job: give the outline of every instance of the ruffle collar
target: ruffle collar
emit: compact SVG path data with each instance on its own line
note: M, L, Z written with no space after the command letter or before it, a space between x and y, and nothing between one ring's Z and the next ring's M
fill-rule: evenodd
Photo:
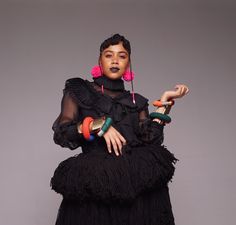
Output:
M94 78L93 79L94 81L97 85L102 86L102 84L104 88L111 90L117 91L121 91L125 90L124 83L125 82L121 79L118 79L114 80L110 79L105 76L100 76L102 77Z
M133 111L139 111L143 109L146 104L147 106L148 99L147 99L140 95L136 93L135 94L136 103L135 105L132 101L132 97L130 91L125 90L120 94L117 96L113 98L110 96L97 91L94 87L91 81L80 79L82 78L71 78L66 81L65 91L68 91L71 95L78 103L80 107L87 109L93 108L96 109L102 113L102 112L108 114L111 112L112 107L117 107L118 105L122 106L121 108L125 107Z

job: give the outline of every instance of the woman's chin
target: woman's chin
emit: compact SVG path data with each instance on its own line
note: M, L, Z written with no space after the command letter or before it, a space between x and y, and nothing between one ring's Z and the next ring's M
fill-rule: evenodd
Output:
M122 78L122 75L114 73L110 73L112 74L103 74L108 78L113 80L117 80Z

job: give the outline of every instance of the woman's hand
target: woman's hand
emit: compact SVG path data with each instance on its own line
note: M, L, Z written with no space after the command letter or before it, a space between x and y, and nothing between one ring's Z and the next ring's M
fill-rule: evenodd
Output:
M106 142L109 153L111 153L112 150L111 150L113 146L113 149L116 155L119 156L119 153L122 154L122 148L126 143L126 141L124 137L112 126L111 125L107 131L103 136Z
M178 98L180 98L187 94L189 92L189 88L187 86L183 84L180 84L175 86L175 90L173 91L165 91L161 97L160 101L164 102ZM167 113L167 115L170 111L171 107L167 110L164 106L162 107L158 107L156 110L156 112L163 113ZM152 120L162 124L162 121L159 119L157 118Z
M189 92L189 88L185 85L183 84L179 84L175 86L175 90L174 91L170 90L171 91L165 91L161 98L161 101L167 101L173 99L180 98L187 94Z

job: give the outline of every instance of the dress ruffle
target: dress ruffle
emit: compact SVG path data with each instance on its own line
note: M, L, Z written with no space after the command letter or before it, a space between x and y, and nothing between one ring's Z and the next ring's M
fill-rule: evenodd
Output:
M71 78L66 81L65 86L64 92L69 92L71 95L79 105L81 107L85 109L89 109L93 108L94 109L98 108L98 112L102 111L102 112L107 114L111 112L114 103L119 103L117 104L123 105L129 108L129 110L134 111L139 111L141 110L147 105L148 99L137 93L135 93L135 97L136 103L135 105L132 101L130 91L124 91L124 93L121 97L114 98L114 101L110 101L111 99L110 97L97 92L92 86L88 80L84 80L78 77L79 78Z
M81 202L90 200L101 201L104 203L121 202L131 202L139 195L144 192L152 189L164 187L173 177L175 169L174 165L178 159L176 159L172 153L167 150L165 146L157 146L147 145L149 146L132 147L126 146L123 150L123 155L117 157L114 153L110 154L106 150L102 151L92 151L88 153L80 153L61 162L55 171L51 181L51 187L58 193L62 194L65 199L75 199Z

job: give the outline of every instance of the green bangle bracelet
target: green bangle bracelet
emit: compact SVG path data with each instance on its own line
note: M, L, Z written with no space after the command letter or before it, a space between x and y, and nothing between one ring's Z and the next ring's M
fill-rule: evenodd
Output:
M108 130L112 123L112 119L109 117L107 118L106 119L106 120L101 129L104 133Z
M166 123L170 123L171 121L171 117L165 114L160 113L156 112L152 112L150 115L150 116L152 119L157 118L161 120Z

